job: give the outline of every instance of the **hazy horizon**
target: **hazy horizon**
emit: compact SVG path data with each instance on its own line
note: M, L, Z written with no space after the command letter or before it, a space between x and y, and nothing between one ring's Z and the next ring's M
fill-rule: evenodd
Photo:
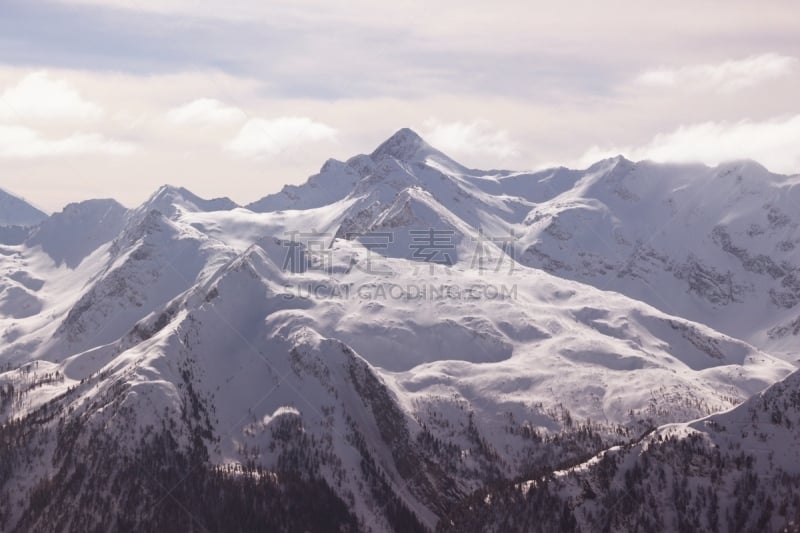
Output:
M0 47L0 185L50 211L87 197L112 197L127 205L137 205L162 183L180 184L203 196L229 196L240 204L279 190L284 184L304 182L329 157L341 159L370 150L402 126L412 127L435 146L468 166L525 170L557 165L579 167L618 153L635 160L718 162L749 157L780 174L800 173L800 111L795 100L800 84L800 25L793 2L775 2L766 7L748 3L680 2L653 9L632 2L550 4L542 2L508 2L490 9L476 2L444 2L433 9L419 1L397 6L351 1L332 7L319 2L231 2L222 11L211 2L99 0L9 1L2 7Z
M261 199L268 195L276 193L286 185L296 183L305 183L306 179L318 173L314 172L300 180L287 181L286 183L278 185L277 189L264 192L252 191L253 195L241 199L233 198L229 195L224 193L210 196L202 196L206 199L229 198L240 206L244 207ZM143 204L147 199L164 187L184 188L195 194L195 191L191 189L191 183L171 182L165 182L157 185L139 200L132 203L123 201L119 198L112 196L102 197L115 200L127 208L131 209ZM0 190L19 198L34 207L46 213L50 214L61 211L67 204L50 209L38 204L35 198L26 197L0 184ZM705 165L710 167L747 161L754 161L759 164L761 162L751 159L729 159L710 165L701 161L693 162L689 161L685 162L672 163L690 165L694 164ZM610 155L606 157L589 162L574 170L583 170L605 159L617 157L628 158L623 154ZM513 171L524 171L528 170L534 172L557 168L557 165L535 169L501 169ZM97 197L77 198L69 203L73 203L97 198ZM369 154L377 145L370 148L362 150L361 154ZM659 162L646 159L633 161L638 163L646 161L658 164ZM492 170L487 167L481 170ZM790 177L798 174L789 174ZM324 160L320 165L324 164Z

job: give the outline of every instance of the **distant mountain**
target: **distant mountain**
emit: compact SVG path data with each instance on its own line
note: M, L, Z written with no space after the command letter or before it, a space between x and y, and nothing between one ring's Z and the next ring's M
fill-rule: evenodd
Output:
M54 214L32 231L25 244L31 247L39 246L58 265L64 263L71 268L75 268L83 259L100 246L115 238L123 227L128 210L113 199L99 199L70 204L60 212Z
M217 198L208 200L201 198L185 188L181 187L175 187L168 185L164 185L157 190L144 204L143 209L147 211L153 209L159 210L166 216L170 217L176 214L178 210L193 211L215 211L230 210L239 206L227 197Z
M33 226L47 218L47 214L34 207L18 197L0 188L0 226Z
M655 435L677 443L690 433L710 432L708 424L765 401L759 394L771 385L781 421L792 419L790 388L796 368L790 347L800 328L793 328L794 223L786 203L794 193L792 178L773 175L751 162L717 167L657 165L610 158L583 170L555 169L534 173L469 170L403 128L370 153L327 163L309 180L241 208L227 198L206 200L183 188L163 186L138 208L127 210L112 200L91 200L68 206L25 234L24 242L0 244L0 530L182 530L189 521L208 530L429 531L437 528L517 530L520 523L546 530L592 524L566 481L549 493L519 482L578 477L604 505L615 495L595 476L596 457L623 457L631 465ZM750 445L749 436L729 431L723 446ZM663 529L674 525L666 507L653 503ZM666 304L640 288L657 282ZM718 195L693 209L706 185ZM744 240L741 228L750 228L760 239ZM777 488L767 495L776 504L785 500ZM536 527L537 508L551 513ZM610 529L624 530L626 522L608 522ZM686 474L675 469L678 491Z

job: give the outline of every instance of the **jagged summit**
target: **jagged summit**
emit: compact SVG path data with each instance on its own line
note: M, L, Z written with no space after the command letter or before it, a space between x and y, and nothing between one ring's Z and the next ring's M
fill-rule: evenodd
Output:
M376 161L387 156L404 161L411 161L421 154L426 155L437 151L432 147L419 135L409 128L402 128L385 141L371 154L371 158Z
M163 185L150 197L140 209L144 211L155 209L160 211L167 216L172 216L176 213L178 208L191 212L204 211L208 212L215 211L224 211L234 209L239 205L226 197L207 199L202 198L183 187L178 187L170 185Z
M630 160L621 154L616 155L616 156L605 158L594 163L585 169L588 171L608 170L616 168L620 166L631 166L637 163L631 160Z
M377 188L387 184L392 196L401 190L404 184L418 184L418 178L405 170L406 164L422 165L427 168L426 174L430 176L430 171L437 172L436 181L444 175L436 169L444 169L445 174L460 174L469 172L466 168L429 144L418 134L409 128L402 128L382 143L370 154L355 155L344 162L333 159L326 160L319 172L300 185L286 185L280 192L266 196L245 206L255 212L267 212L288 209L313 209L340 201L351 195L367 194Z

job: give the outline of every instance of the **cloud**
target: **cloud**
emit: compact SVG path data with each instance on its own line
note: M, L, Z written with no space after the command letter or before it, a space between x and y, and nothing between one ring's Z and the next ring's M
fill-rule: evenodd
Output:
M169 110L166 115L167 120L173 123L178 124L221 125L238 123L244 121L246 117L245 113L240 109L236 107L226 105L218 100L207 98L200 98L181 106Z
M0 95L0 119L7 120L19 120L32 119L85 120L99 118L103 112L101 107L82 98L78 91L65 81L51 78L45 70L27 74L17 85L6 88Z
M606 149L594 146L579 159L582 167L604 158L622 153L635 160L646 159L663 162L701 162L712 165L731 160L748 159L756 160L773 171L789 174L800 173L800 114L757 122L748 120L736 122L706 122L680 127L671 132L656 135L648 144L638 147L621 147Z
M395 97L421 98L432 93L494 95L558 105L609 94L630 80L643 65L678 65L713 62L715 57L736 57L740 50L773 50L797 55L792 37L800 31L800 18L794 16L790 0L765 10L745 0L735 0L723 11L713 1L692 2L692 20L687 20L685 2L661 6L657 22L652 20L652 9L646 3L615 0L600 3L582 0L572 6L555 2L512 0L489 12L478 0L445 0L435 12L422 0L377 3L355 0L333 3L316 0L232 0L222 9L212 0L67 0L32 2L12 1L12 10L0 18L0 34L10 43L21 43L3 51L7 60L19 64L63 65L72 68L145 74L211 69L261 80L269 85L269 95L285 98L327 99ZM501 122L490 111L479 114ZM81 39L70 38L78 31ZM218 97L226 93L204 94Z
M62 156L89 155L89 154L122 156L135 152L135 146L129 143L109 139L100 134L75 133L67 137L56 139L47 139L35 130L21 126L6 126L0 125L0 157L22 159Z
M233 140L226 145L227 150L237 155L245 157L267 157L274 156L289 149L301 146L307 143L331 140L337 135L337 130L323 123L316 122L306 117L280 117L273 119L254 118L247 121Z
M481 156L487 156L500 159L504 159L518 155L518 146L510 137L506 130L494 130L488 121L481 120L470 122L440 122L435 119L428 119L424 125L424 137L434 146L446 153Z
M713 90L725 93L733 92L791 74L795 69L798 62L797 58L773 53L749 56L743 59L731 60L715 64L700 64L674 68L661 67L642 72L635 80L638 84L659 87Z

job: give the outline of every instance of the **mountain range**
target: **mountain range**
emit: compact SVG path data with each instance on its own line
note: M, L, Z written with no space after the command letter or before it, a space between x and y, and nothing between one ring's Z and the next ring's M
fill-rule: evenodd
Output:
M714 531L795 528L800 524L800 398L798 388L800 317L800 176L780 176L749 160L712 167L607 159L584 169L555 168L532 172L469 169L434 148L409 129L401 129L369 154L325 162L317 175L242 207L226 197L206 200L181 187L164 186L133 210L107 198L74 203L49 216L0 190L0 530L6 531L275 531L661 530Z

